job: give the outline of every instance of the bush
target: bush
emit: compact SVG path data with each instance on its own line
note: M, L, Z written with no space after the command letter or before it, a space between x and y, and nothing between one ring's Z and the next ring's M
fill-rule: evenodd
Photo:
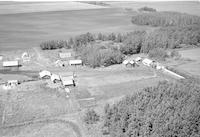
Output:
M149 57L152 58L156 59L157 60L163 60L164 61L168 56L168 55L165 49L160 48L156 48L151 50L150 50L148 54Z
M57 41L51 40L53 41L49 41L43 42L41 43L40 46L42 50L48 50L59 49L64 47L68 49L72 47L67 43L69 42L65 41Z
M94 68L102 66L109 66L115 64L120 64L123 60L123 56L119 50L109 47L106 48L106 47L98 45L87 45L87 46L80 48L79 52L83 61L83 63L89 66Z
M140 53L140 50L143 44L143 43L146 33L145 31L136 31L128 34L127 35L124 40L123 42L124 46L121 47L120 50L123 54L128 55L139 53Z
M150 12L148 13L144 13L136 14L136 15L132 17L132 22L133 24L142 25L159 26L165 26L163 27L170 26L179 26L196 25L200 25L200 17L198 16L186 14L175 12Z
M177 51L173 50L170 55L172 58L179 59L181 58L181 54Z
M200 87L196 83L185 80L179 82L175 83L165 82L167 81L161 82L155 87L147 88L138 93L133 94L132 96L128 96L122 100L118 103L111 106L107 106L105 109L104 126L108 131L111 137L128 137L132 136L145 137L169 137L167 136L176 137L195 137L199 136L200 132L200 100Z
M137 10L141 11L154 12L156 12L156 9L148 7L144 6L146 7L143 7Z
M94 124L99 121L100 117L92 108L91 110L89 110L87 111L85 116L84 117L84 122L87 124Z

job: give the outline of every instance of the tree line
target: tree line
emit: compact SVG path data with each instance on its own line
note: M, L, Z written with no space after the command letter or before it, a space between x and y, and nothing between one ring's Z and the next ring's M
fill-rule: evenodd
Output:
M142 25L148 25L156 27L159 26L165 27L170 26L179 26L196 25L200 25L200 18L199 16L191 15L185 13L173 12L149 12L147 13L142 13L134 15L131 20L133 24Z

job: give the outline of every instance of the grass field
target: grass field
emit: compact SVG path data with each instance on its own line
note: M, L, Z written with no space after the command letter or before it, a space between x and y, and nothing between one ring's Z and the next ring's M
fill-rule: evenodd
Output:
M79 10L63 11L42 12L38 13L25 13L4 15L0 15L1 20L0 25L0 41L1 45L0 46L1 50L11 50L28 48L33 47L38 47L41 42L48 40L64 40L72 36L73 36L88 32L97 33L101 32L105 33L118 32L126 32L135 30L140 29L147 29L144 27L139 27L132 24L130 20L131 15L127 14L121 9L106 8L106 9Z
M131 8L135 10L136 10L142 7L147 6L153 8L154 8L159 11L173 11L185 13L197 15L200 15L200 2L198 1L174 1L158 2L134 2L128 1L130 2L125 1L127 2L105 2L111 5L111 7L116 7Z

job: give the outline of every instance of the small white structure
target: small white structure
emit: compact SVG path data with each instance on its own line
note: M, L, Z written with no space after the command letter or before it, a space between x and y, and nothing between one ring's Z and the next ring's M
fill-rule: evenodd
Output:
M28 53L26 52L24 52L21 57L23 61L23 62L27 62L30 61L30 57Z
M3 84L3 89L5 90L9 90L15 88L19 83L19 81L17 80L8 80L4 86Z
M69 65L82 65L82 60L69 60Z
M64 67L65 65L63 61L59 60L58 59L55 63L56 66L59 67Z
M62 84L65 86L73 86L71 85L75 86L74 80L72 76L67 76L69 77L61 77Z
M136 64L137 63L133 60L125 60L124 59L123 64L127 66L125 67L134 67Z
M3 63L3 67L19 67L19 61L4 61Z
M69 58L73 55L69 52L61 52L60 51L59 56L61 59Z
M126 65L130 62L128 60L124 60L122 63L125 65Z
M9 80L8 79L7 84L12 86L13 85L18 85L19 83L19 81L17 80Z
M39 73L40 78L50 78L51 76L51 72L47 71L48 70L44 70Z
M53 74L51 76L51 80L54 84L55 83L61 80L59 75Z
M161 70L165 68L164 66L159 63L156 64L156 69L159 70Z
M151 66L151 65L154 61L147 58L145 58L142 62L143 64L147 66Z
M142 61L142 58L140 57L136 57L135 60L137 62Z

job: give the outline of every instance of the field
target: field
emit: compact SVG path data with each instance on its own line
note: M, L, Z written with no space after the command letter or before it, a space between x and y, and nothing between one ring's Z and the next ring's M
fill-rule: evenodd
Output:
M200 2L196 1L177 1L157 2L146 2L143 1L139 2L105 2L109 4L110 4L111 7L117 7L129 8L135 10L139 9L140 8L145 6L149 7L154 8L159 11L173 11L187 13L189 14L200 15L200 10L199 5L200 7Z

